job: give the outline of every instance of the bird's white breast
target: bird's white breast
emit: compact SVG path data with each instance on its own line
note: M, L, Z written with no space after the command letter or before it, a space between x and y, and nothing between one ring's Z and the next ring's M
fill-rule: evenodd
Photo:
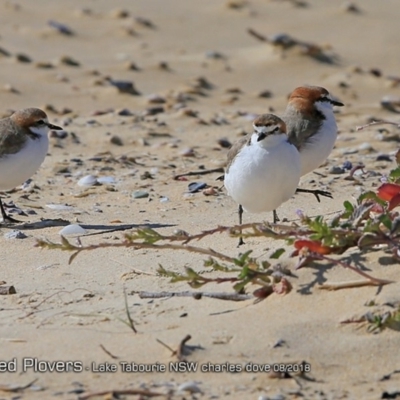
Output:
M47 134L45 134L36 139L35 140L29 137L20 151L16 153L8 155L3 155L0 159L0 190L9 190L24 183L28 179L38 170L46 155L48 150L48 143L49 143Z
M300 153L301 167L301 174L302 176L314 170L324 163L329 156L334 146L337 136L337 127L335 118L332 109L321 107L321 111L325 114L325 118L319 130L315 134L308 138L307 142L302 145Z
M300 156L295 146L287 142L287 136L284 134L275 136L257 143L257 134L252 135L251 145L245 145L237 155L225 176L224 183L229 195L248 212L257 213L271 211L277 208L284 202L294 195L300 178Z

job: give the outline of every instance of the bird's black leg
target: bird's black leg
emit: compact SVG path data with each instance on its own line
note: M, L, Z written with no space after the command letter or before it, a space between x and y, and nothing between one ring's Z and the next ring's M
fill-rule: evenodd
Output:
M323 197L333 198L332 194L331 193L326 191L318 190L305 189L297 188L296 191L296 193L309 193L314 194L314 195L319 203L320 201L319 195L320 196L325 196Z
M280 221L280 220L277 214L276 210L273 210L273 223L275 224Z
M22 222L17 220L7 215L4 208L3 204L0 197L0 209L2 217L4 222L9 221L7 222L17 223Z
M241 205L240 204L238 209L239 221L239 225L243 225L242 224L243 209ZM242 236L239 237L238 247L244 244L244 242Z

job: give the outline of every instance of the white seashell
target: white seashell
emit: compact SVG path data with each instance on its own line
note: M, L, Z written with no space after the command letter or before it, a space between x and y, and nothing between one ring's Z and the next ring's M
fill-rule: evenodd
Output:
M46 204L46 208L47 207L53 210L62 211L70 211L74 209L74 207L65 205L63 204Z
M95 176L91 175L87 175L83 177L78 181L78 185L81 186L93 186L97 184L98 182L97 178Z
M116 183L116 181L114 177L110 176L103 176L105 177L101 177L97 178L97 182L103 184L112 184Z
M63 236L70 235L82 235L87 233L87 231L79 225L77 224L71 224L66 226L58 232L59 234Z
M198 385L194 381L191 381L183 383L178 387L178 393L188 392L191 393L202 393L202 392Z

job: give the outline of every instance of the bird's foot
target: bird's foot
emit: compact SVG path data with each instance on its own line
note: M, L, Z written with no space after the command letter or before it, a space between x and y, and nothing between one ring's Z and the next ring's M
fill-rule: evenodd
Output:
M296 189L296 193L309 193L313 194L316 198L318 202L320 202L320 198L319 196L327 197L333 199L333 197L331 193L327 191L319 190L315 190L298 188Z
M273 210L273 223L275 224L280 221L280 220L277 214L276 210Z

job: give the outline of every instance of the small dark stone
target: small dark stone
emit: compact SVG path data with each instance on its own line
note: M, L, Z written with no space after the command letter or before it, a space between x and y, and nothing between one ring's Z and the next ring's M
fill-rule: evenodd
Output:
M137 91L132 81L122 80L115 80L109 77L106 80L113 86L117 88L120 93L126 93L134 95L140 95L140 92Z
M207 187L207 184L203 182L193 182L188 185L189 191L190 193L194 193L198 192Z
M376 161L385 161L390 162L392 161L389 155L385 154L381 154L377 156Z
M346 170L351 170L353 166L351 162L349 161L345 161L342 166L343 169Z
M118 146L123 146L123 142L121 138L119 136L115 135L111 137L110 142L111 143Z
M265 90L261 91L258 95L258 97L263 98L271 98L273 95L271 91L269 90Z
M164 113L164 107L160 106L156 106L154 107L150 107L145 110L145 115L155 115L160 113Z
M70 36L74 35L74 32L66 25L53 20L49 20L48 23L48 25L58 31L59 33Z
M224 138L220 138L222 139L218 139L217 143L223 148L229 148L233 145L231 143L228 139Z
M333 166L328 170L329 174L343 174L345 171L342 167L334 166Z

